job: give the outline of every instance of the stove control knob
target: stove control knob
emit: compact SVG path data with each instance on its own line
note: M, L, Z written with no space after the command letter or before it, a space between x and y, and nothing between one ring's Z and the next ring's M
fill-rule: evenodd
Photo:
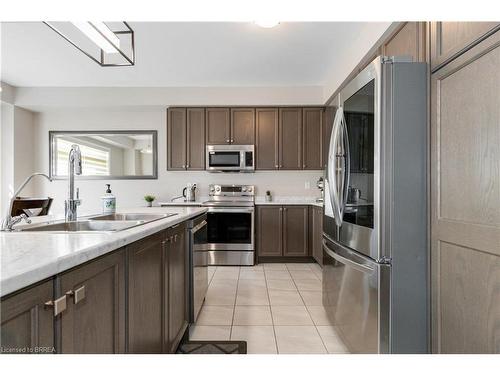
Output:
M242 191L245 192L247 191L247 187L245 185L243 188L242 186Z
M252 187L248 187L248 192L252 192L253 188L252 190Z
M221 189L220 186L217 186L216 189L217 192L220 192Z

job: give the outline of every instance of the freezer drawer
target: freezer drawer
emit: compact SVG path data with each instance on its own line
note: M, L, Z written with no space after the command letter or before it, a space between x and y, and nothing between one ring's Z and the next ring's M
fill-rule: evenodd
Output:
M389 321L390 266L379 264L343 246L323 238L323 304L333 325L337 326L342 338L352 353L389 353Z

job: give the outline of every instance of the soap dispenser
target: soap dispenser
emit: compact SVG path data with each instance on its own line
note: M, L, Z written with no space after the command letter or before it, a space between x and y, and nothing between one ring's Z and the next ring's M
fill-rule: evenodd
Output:
M115 213L116 209L116 198L112 193L110 188L110 184L106 184L105 186L107 187L105 193L106 194L101 197L102 202L102 206L103 214L111 214Z

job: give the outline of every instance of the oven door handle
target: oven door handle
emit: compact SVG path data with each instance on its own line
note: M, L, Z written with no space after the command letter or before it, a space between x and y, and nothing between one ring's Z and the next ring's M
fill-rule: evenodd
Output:
M254 213L254 208L224 208L208 207L208 212L221 213Z

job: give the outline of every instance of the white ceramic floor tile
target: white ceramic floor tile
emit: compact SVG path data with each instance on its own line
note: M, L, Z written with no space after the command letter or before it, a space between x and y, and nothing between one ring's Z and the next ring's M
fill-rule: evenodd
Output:
M194 325L190 327L190 331L189 340L192 341L217 340L230 340L231 329L231 325L225 326L206 326Z
M270 302L272 306L303 306L304 304L302 299L297 291L277 290L269 290L269 294Z
M265 270L281 270L285 271L288 270L285 263L264 263L263 266Z
M236 297L237 284L237 280L213 280L208 289L205 300L205 305L234 305Z
M328 353L318 332L314 326L296 326L292 327L288 326L275 326L274 329L275 329L278 351L281 354L323 354Z
M290 279L268 279L267 282L267 288L270 290L285 290L296 291L297 289L294 282Z
M239 267L228 267L218 266L212 279L212 280L231 279L238 279L240 270L239 271Z
M286 265L289 271L292 270L297 270L312 271L311 266L312 263L286 263Z
M250 354L276 354L277 352L274 330L272 326L235 326L232 327L231 340L243 340L247 342L247 352Z
M238 282L238 289L257 289L261 288L265 289L266 287L266 280L264 279L240 279Z
M210 306L206 305L208 306L203 306L202 310L201 310L197 320L197 325L232 325L233 314L234 306Z
M299 291L305 290L306 291L321 291L322 289L322 283L320 280L316 279L317 280L309 279L296 279L294 281Z
M286 279L291 280L291 276L289 272L286 270L281 270L265 269L265 273L266 279L270 280L273 279Z
M323 306L307 306L307 309L315 325L324 325L324 326L332 324L329 319L326 311Z
M319 280L318 278L312 270L290 270L291 277L295 280L304 280L308 279L313 280Z
M240 272L239 279L242 280L248 279L259 280L265 280L264 271L262 268L260 269L256 269L246 270L242 269Z
M281 325L300 326L310 325L314 325L307 310L304 306L271 306L273 321L275 326Z
M311 263L313 264L309 264L311 269L314 271L312 272L317 272L321 273L322 271L322 267L317 263Z
M300 290L299 292L306 306L322 306L322 291L318 291Z
M261 326L268 325L272 326L273 322L272 323L271 311L269 306L236 306L234 314L233 325L245 326L250 325L259 325Z
M264 288L255 289L247 288L241 289L243 288L238 288L236 299L236 305L269 305L269 300L267 290Z
M331 326L316 326L319 333L328 352L332 354L346 354L350 352L338 334L335 327Z

